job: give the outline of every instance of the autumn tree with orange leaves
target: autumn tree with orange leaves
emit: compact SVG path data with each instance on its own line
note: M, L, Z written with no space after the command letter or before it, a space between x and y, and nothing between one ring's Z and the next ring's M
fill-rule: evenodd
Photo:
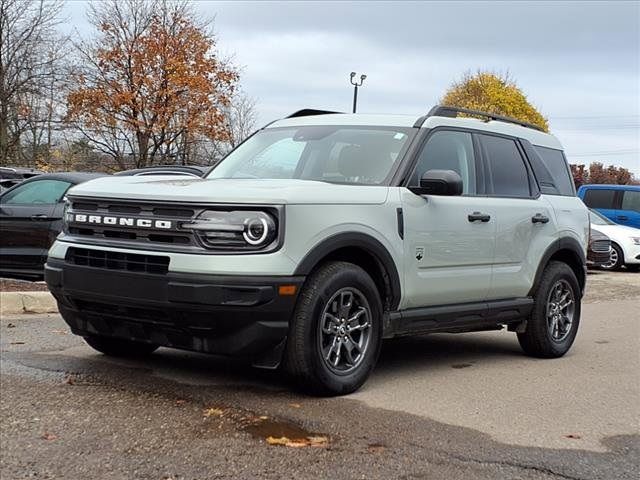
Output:
M141 167L165 163L188 163L193 144L203 139L212 142L227 142L231 135L226 117L238 79L237 71L217 55L215 38L207 33L205 26L197 22L189 4L157 0L110 0L90 5L89 19L98 32L93 42L77 45L84 63L74 74L76 84L69 94L67 117L97 149L113 158L119 168Z

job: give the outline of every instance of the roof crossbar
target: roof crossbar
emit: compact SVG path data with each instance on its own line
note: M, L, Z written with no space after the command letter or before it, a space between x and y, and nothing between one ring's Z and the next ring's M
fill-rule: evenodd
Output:
M510 123L544 132L542 128L533 124L509 117L486 112L463 108L450 106L436 105L426 115L419 118L414 125L414 127L421 127L426 119L433 116L456 118L460 114L464 114L483 117L487 119L486 121L492 120Z

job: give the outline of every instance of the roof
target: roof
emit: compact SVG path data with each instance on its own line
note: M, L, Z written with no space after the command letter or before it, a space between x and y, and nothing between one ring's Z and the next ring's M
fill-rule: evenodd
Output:
M91 172L58 172L56 173L47 173L39 175L26 180L23 183L48 179L51 180L59 180L68 182L74 184L78 184L100 177L106 176L108 174Z
M401 127L413 127L418 117L411 115L362 114L323 114L319 115L299 116L278 120L268 125L267 128L274 128L296 126L314 125L359 126L378 126Z
M191 165L158 165L154 166L128 170L127 170L116 173L113 175L120 176L154 174L164 173L165 174L184 173L196 175L201 177L212 168L209 166Z
M467 128L482 131L494 132L526 139L534 145L557 149L562 149L562 145L553 135L523 126L498 120L487 121L475 118L463 117L428 116L425 120L424 116L385 114L334 114L296 116L274 121L265 128L275 128L320 125L351 126L380 126L409 128L415 126L418 121L424 119L420 128L433 128L441 126L447 126Z
M628 185L606 184L586 184L579 187L579 191L587 189L599 189L620 190L627 190L640 191L640 185Z

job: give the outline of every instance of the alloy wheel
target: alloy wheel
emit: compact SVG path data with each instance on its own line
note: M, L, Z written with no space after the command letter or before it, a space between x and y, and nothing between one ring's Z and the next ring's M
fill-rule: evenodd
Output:
M350 373L360 365L369 347L371 336L371 309L365 296L357 289L349 287L338 290L329 300L324 307L319 324L318 346L324 363L331 371L342 375Z
M567 338L570 334L574 318L575 310L575 296L573 290L567 280L561 279L554 284L550 291L547 302L546 314L549 333L553 341L557 342L561 342Z

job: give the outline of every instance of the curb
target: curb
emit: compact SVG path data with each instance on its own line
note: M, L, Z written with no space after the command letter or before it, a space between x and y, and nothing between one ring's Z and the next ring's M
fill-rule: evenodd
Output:
M50 292L40 291L34 291L32 292L0 292L0 315L16 314L57 313L58 309L56 301Z

